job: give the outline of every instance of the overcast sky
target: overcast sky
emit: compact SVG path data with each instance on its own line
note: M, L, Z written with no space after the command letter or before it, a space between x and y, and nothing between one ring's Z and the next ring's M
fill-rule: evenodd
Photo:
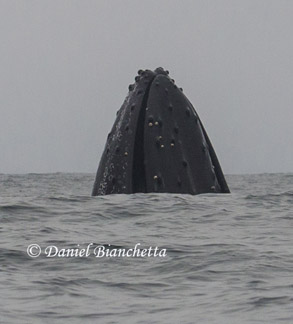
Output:
M287 0L192 0L154 0L150 1L118 0L79 0L0 0L0 173L53 172L95 172L109 131L128 91L128 84L132 83L138 69L154 69L160 65L167 69L195 107L210 137L225 173L293 172L293 40L293 1Z

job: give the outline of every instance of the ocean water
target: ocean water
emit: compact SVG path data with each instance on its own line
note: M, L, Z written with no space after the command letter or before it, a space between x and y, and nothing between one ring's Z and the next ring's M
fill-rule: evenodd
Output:
M0 175L0 323L191 323L293 323L293 174L230 175L226 177L232 194L206 194L195 196L171 194L143 194L90 197L95 174L55 174ZM126 257L117 256L118 251L131 251L136 244L139 249L158 248L165 256ZM112 252L112 257L98 257L96 248L108 253ZM79 256L64 256L69 250L80 252ZM82 255L86 249L89 245L88 255ZM38 244L40 251L36 245L28 249L30 244Z

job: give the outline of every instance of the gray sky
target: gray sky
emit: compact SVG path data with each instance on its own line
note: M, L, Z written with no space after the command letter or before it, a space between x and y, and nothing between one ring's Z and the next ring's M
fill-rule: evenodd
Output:
M153 69L159 66L166 68L196 108L211 139L225 173L293 172L293 166L293 113L292 109L293 95L293 0L228 0L176 1L151 0L146 1L114 0L97 1L83 0L0 0L0 112L0 173L50 172L63 171L95 172L109 132L119 109L139 68Z

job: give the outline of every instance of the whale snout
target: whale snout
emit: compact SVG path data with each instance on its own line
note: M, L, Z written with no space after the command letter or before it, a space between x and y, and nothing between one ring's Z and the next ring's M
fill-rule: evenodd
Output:
M182 91L169 76L169 72L160 67L153 71L149 70L139 70L134 83L129 86L129 93L120 109L106 144L99 166L92 195L102 195L115 193L158 192L183 193L196 194L210 192L230 192L228 187L215 152L197 113Z

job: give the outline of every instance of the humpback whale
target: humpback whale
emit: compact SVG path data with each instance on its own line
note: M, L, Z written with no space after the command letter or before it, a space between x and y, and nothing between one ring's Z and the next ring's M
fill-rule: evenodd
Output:
M93 188L92 195L147 193L153 192L160 193L180 193L185 194L218 193L226 193L230 192L217 157L206 131L194 107L184 94L182 88L178 88L173 79L169 78L169 72L160 67L153 71L149 70L139 70L134 84L129 85L129 92L117 115L116 120L108 137L98 168Z

